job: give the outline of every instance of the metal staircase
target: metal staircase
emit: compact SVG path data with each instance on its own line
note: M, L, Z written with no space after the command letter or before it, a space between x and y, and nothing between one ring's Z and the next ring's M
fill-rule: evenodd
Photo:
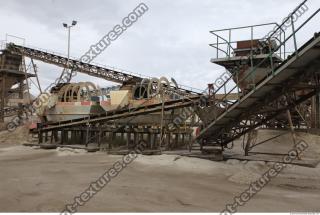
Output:
M262 125L267 124L273 119L287 110L293 109L299 104L319 93L320 81L320 34L316 33L311 39L299 48L297 46L297 32L301 30L305 25L319 13L319 8L299 26L295 26L293 20L293 16L289 16L281 25L277 25L276 30L263 40L255 40L252 36L248 43L263 42L277 41L277 47L272 47L269 45L262 48L267 48L267 53L259 53L259 49L254 49L252 45L247 51L248 55L238 54L238 50L234 47L230 37L232 29L221 30L229 32L229 40L222 37L214 31L210 32L215 35L217 39L217 43L210 45L217 49L217 58L211 61L226 67L232 75L223 85L214 90L214 94L225 91L225 101L229 94L234 93L238 93L238 98L224 103L224 111L216 115L214 119L203 128L197 138L202 146L218 146L225 147L234 140L246 133ZM292 32L288 37L283 34L276 35L276 32L282 32L282 28L286 22L292 22ZM241 76L239 69L242 63L248 64L248 72ZM286 55L286 49L289 45L289 41L293 42L294 52L289 56ZM263 77L259 73L262 66L265 68ZM255 26L245 26L252 32ZM261 58L255 62L254 61L257 56ZM234 87L230 87L230 83L234 85ZM219 56L222 51L223 57ZM255 78L260 75L259 79Z

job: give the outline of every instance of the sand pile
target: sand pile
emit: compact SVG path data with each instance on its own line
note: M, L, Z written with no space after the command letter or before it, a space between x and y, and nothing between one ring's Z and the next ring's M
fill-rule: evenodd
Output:
M151 156L139 155L133 163L141 164L152 168L156 166L163 168L174 169L177 171L182 171L187 173L202 174L216 176L226 177L228 181L238 184L249 184L257 180L275 164L273 162L255 161L242 161L231 159L224 162L218 162L195 158L172 155L163 155ZM312 180L316 180L320 178L320 164L315 168L311 168L293 165L289 165L276 177L285 180L292 180L296 179L305 180L303 179Z
M241 171L234 174L228 178L228 181L240 184L251 184L253 182L257 181L261 176L262 175L253 172L247 171Z
M87 152L86 150L82 149L76 149L68 148L58 147L56 150L58 156L68 156L77 155L86 154Z
M29 129L25 126L19 126L21 127L17 127L16 130L12 131L5 130L0 132L0 144L18 144L31 143L32 141L32 139L29 133Z
M286 130L261 129L257 131L257 138L255 143L258 143L281 134L283 135L257 146L252 149L252 152L280 153L285 154L289 152L294 146L292 137L290 132ZM304 132L296 132L297 137L297 141L302 140L309 145L303 154L305 158L312 159L320 159L320 136L306 133ZM234 142L234 148L229 152L236 154L244 154L242 147L243 137Z

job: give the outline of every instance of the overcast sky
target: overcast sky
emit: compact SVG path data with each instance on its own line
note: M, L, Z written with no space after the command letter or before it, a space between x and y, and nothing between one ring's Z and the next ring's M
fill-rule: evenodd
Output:
M207 44L214 42L214 38L209 32L210 30L271 22L280 22L287 16L289 12L297 6L301 0L223 0L145 0L144 2L150 9L115 41L98 57L94 61L145 75L157 77L163 76L175 78L178 83L202 89L206 88L207 84L214 81L224 69L209 62L211 58L215 56L215 50ZM26 1L20 0L0 0L0 26L1 32L0 39L5 39L6 33L25 38L28 45L63 53L67 53L67 30L61 26L63 22L71 23L72 20L77 20L78 24L71 31L71 56L79 57L86 52L91 45L97 42L135 8L142 1L114 0L32 0ZM40 82L45 86L54 81L60 74L62 68L38 62ZM300 44L310 38L314 32L320 30L319 18L308 26L298 39ZM91 81L102 86L109 86L111 82L79 74L73 81ZM320 0L311 0L306 4L309 8L308 14L320 7Z

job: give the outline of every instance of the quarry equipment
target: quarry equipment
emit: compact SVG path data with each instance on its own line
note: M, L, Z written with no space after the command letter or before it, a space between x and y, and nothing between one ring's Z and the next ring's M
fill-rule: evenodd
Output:
M0 99L1 103L0 114L0 121L2 122L4 121L4 117L8 116L12 116L13 114L18 112L18 104L24 105L30 103L29 94L25 99L25 90L26 92L24 81L31 77L35 76L34 74L26 73L23 69L23 61L22 56L14 55L5 50L0 53L0 79L1 83L0 94L1 95ZM17 104L13 107L9 107L8 104L9 100L14 94L18 94L17 98L15 98Z
M90 83L91 89L80 85L86 85L89 83L57 83L57 85L52 87L49 98L46 102L42 102L41 107L36 109L42 120L38 130L54 125L56 123L63 124L68 121L77 122L78 119L86 125L88 125L87 119L93 119L99 116L111 115L120 112L129 112L129 114L116 119L111 124L119 127L128 126L135 130L142 126L151 128L156 131L158 136L164 130L163 126L174 120L184 110L176 108L171 108L167 111L164 107L160 109L164 103L170 100L174 100L182 96L187 97L198 96L202 94L176 85L172 86L169 81L164 78L156 79L147 79L103 66L94 64L87 64L76 60L72 58L68 59L61 55L54 53L17 45L11 43L7 45L7 51L14 55L27 57L62 67L98 77L121 84L119 89L110 91L107 95L103 95ZM193 129L184 121L179 124L184 124L179 132L184 138L192 133ZM149 107L156 104L157 108L150 111L141 111L141 107ZM81 132L84 124L80 123L72 128ZM134 112L135 118L129 118L132 111L139 109L139 115ZM94 128L90 125L89 134L93 132ZM161 87L161 95L158 93ZM124 133L128 132L122 129ZM38 139L41 140L41 134ZM60 127L65 129L65 126ZM132 131L129 133L136 133Z
M44 106L42 113L45 119L33 131L38 134L39 144L48 141L64 144L77 142L86 145L94 143L100 147L104 145L109 151L114 147L130 149L137 145L139 140L148 139L149 149L167 149L186 145L192 150L195 146L194 142L200 143L200 150L204 152L211 147L220 147L221 151L228 147L234 140L258 127L307 127L320 123L319 114L319 84L320 34L316 33L311 39L299 47L297 40L298 34L319 12L319 8L303 22L295 25L293 15L306 1L305 0L284 20L282 24L272 23L211 31L217 42L210 45L216 49L216 56L211 62L225 67L229 74L226 80L219 86L210 84L207 90L202 92L196 92L171 83L163 77L159 80L145 78L108 67L91 63L85 63L73 58L68 58L58 54L42 50L14 44L7 44L6 51L12 55L27 57L100 78L120 84L119 88L111 91L104 95L92 83L59 83L52 88L50 100ZM232 32L249 28L250 36L244 40L232 41ZM274 28L266 37L254 38L255 29L262 26L270 26ZM289 36L284 27L287 22L291 22L292 32ZM288 54L289 46L293 47L293 52ZM194 129L199 131L193 140ZM220 36L225 32L227 37Z
M318 14L320 9L318 9L308 17L300 24L295 24L293 20L293 14L307 1L304 1L280 25L276 24L274 30L265 38L258 40L252 37L254 29L260 25L226 29L211 32L216 38L218 42L211 44L217 51L217 58L211 60L211 62L224 66L231 74L230 78L222 85L214 90L213 94L223 91L226 97L231 93L238 93L238 98L227 101L223 112L215 116L213 120L205 125L201 131L197 139L201 141L201 147L218 145L222 147L228 147L227 145L244 134L251 131L256 128L263 125L267 126L272 124L277 117L284 113L293 112L297 111L297 105L306 103L313 96L319 97L319 85L320 33L315 33L313 37L299 48L297 44L298 32L302 30L305 25ZM237 29L249 29L251 32L251 40L231 42L231 32ZM282 29L286 23L291 22L292 32L289 36L284 34ZM222 37L216 32L227 31L229 35L227 39ZM293 47L293 52L288 55L285 49L291 44ZM287 120L286 125L288 127L293 126L291 120ZM231 82L236 84L230 87ZM235 42L238 47L233 47ZM223 56L218 55L223 52Z

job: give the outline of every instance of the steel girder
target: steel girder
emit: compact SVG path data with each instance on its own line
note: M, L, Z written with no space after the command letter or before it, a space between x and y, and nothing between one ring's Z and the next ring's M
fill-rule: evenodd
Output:
M240 117L233 119L233 121L216 133L206 140L207 145L220 145L226 147L227 144L240 137L246 133L262 125L266 124L279 115L283 113L287 110L293 110L298 105L304 102L320 92L320 72L318 63L311 66L312 67L303 72L298 72L296 76L291 77L289 81L280 85L271 92L269 93L269 97L260 99L252 108L245 110L241 113ZM299 95L302 83L304 85L304 89L307 93ZM298 91L296 86L300 86ZM276 107L271 109L270 107Z
M91 64L82 62L78 60L73 59L69 59L66 57L61 56L56 54L38 50L36 49L26 47L17 45L11 43L7 45L7 50L14 54L25 56L34 59L61 67L71 69L74 71L78 71L83 73L110 81L122 84L128 82L138 82L142 80L142 78L137 76L132 75L117 71L107 68Z

